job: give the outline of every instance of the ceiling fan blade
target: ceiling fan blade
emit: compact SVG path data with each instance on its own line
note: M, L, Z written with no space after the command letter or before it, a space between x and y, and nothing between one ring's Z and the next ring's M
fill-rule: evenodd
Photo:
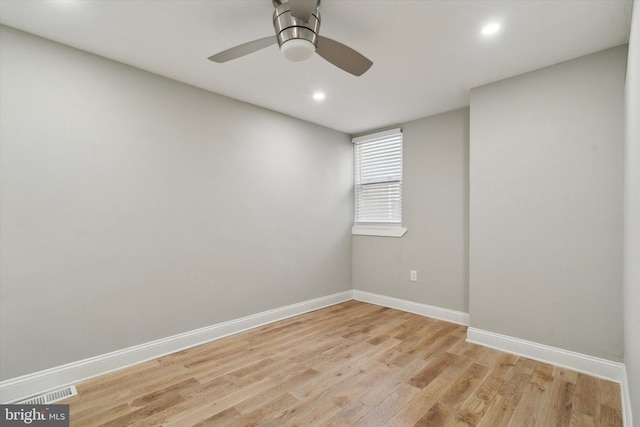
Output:
M326 60L339 68L356 76L362 75L370 68L373 63L367 58L353 49L343 44L329 38L322 36L318 36L316 53Z
M236 46L211 56L208 59L214 62L223 63L252 53L267 47L273 44L276 44L277 40L275 36L270 36L260 39L259 39Z
M306 22L309 22L310 17L317 8L318 0L289 0L288 2L289 4L291 15L296 18L300 19Z

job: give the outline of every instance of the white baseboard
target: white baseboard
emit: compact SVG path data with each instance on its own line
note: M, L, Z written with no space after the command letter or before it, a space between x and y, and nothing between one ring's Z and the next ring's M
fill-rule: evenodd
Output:
M619 383L622 383L624 376L624 364L562 349L491 332L470 327L467 331L467 341L473 343L547 363L566 368Z
M360 301L392 308L441 320L466 326L468 326L469 318L467 313L425 304L372 293L358 290L353 290L353 299Z
M623 367L623 380L621 384L622 411L623 421L623 426L633 427L632 411L631 406L631 400L626 369L626 367Z
M7 403L19 401L32 396L76 383L87 379L173 353L244 331L308 312L353 299L353 293L351 290L298 303L221 323L135 346L26 375L0 382L0 402Z
M314 299L217 324L117 351L71 363L0 382L0 402L7 403L19 401L38 394L44 393L88 379L222 338L274 322L353 299L417 314L467 326L470 318L467 313L357 290L352 290ZM467 331L467 341L473 343L571 369L616 382L621 384L624 426L631 426L631 407L626 372L624 364L569 351L499 334L469 327Z

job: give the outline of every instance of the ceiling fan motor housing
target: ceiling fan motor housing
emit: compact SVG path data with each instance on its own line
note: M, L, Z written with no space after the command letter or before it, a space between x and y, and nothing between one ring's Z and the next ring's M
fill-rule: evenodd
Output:
M288 59L295 62L303 61L310 58L313 54L317 46L318 35L320 26L320 14L317 8L310 16L308 22L292 16L290 8L288 3L283 3L276 7L273 16L273 21L278 43L283 55Z

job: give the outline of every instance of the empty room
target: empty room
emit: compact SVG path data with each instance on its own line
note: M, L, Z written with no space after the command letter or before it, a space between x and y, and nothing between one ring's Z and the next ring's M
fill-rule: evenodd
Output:
M0 0L0 425L141 426L640 426L640 3L635 0Z

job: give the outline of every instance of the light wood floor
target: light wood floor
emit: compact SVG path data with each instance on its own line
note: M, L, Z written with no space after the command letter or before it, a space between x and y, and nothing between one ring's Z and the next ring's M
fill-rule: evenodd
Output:
M447 426L622 426L620 385L572 371L467 343L465 327L395 310L354 301L344 303L295 317L77 384L79 395L62 402L70 404L71 426L99 425L230 426Z

